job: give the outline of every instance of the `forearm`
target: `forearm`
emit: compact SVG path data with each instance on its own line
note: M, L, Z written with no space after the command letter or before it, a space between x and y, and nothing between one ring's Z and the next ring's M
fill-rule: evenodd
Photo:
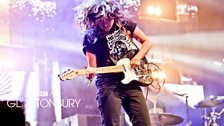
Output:
M151 49L152 45L152 44L148 36L142 31L137 27L136 27L134 31L133 35L136 40L141 43L141 47L139 51L135 56L135 57L132 58L135 59L139 60L146 56L150 49Z
M150 50L152 46L152 45L149 39L147 39L143 41L142 44L142 45L139 51L135 56L134 58L137 59L141 59L145 57Z
M90 80L93 80L91 79L95 76L95 72L90 68L96 68L97 66L96 62L96 58L95 54L92 53L87 51L86 53L87 65L89 65L84 68L88 69L88 72L86 74L86 78Z

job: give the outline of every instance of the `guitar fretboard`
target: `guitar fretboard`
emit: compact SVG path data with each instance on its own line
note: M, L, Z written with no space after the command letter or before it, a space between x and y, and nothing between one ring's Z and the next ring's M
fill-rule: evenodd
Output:
M124 69L122 65L118 65L116 66L110 66L104 67L92 68L91 70L85 69L74 71L78 76L84 75L90 71L91 71L97 74L104 73L115 73L122 72Z

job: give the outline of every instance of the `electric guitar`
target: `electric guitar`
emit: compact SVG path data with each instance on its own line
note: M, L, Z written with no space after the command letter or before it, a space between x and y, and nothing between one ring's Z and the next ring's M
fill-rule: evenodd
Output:
M141 86L147 86L151 85L155 88L161 88L161 87L165 82L165 78L160 78L155 74L159 74L161 72L160 68L156 65L152 63L140 64L140 66L133 69L130 65L130 61L129 58L124 58L120 60L119 60L115 66L109 66L94 68L89 69L73 70L68 70L59 75L60 80L64 81L66 80L70 80L78 76L80 76L85 75L91 71L97 74L108 73L116 73L123 72L125 76L123 80L121 82L124 84L128 84L132 81L136 81L140 82Z

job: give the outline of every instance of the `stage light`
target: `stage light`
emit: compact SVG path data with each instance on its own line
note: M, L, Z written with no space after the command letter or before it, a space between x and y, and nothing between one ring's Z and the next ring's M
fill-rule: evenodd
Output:
M120 0L119 3L126 9L131 8L129 7L134 7L136 11L138 6L139 7L141 5L140 0Z
M36 20L43 22L45 20L49 18L51 18L55 17L57 13L56 10L57 9L56 5L56 1L54 0L49 1L37 0L13 0L11 6L11 8L15 9L16 8L17 8L21 10L26 9L24 8L29 8L30 5L31 7L31 14L28 15L31 16L37 16Z
M175 0L163 1L153 0L149 0L151 1L143 1L140 7L139 8L138 12L139 12L138 14L140 18L151 19L149 18L156 19L160 20L161 19L176 20L176 2Z
M162 13L162 11L160 7L156 7L158 8L155 8L155 15L160 16Z
M192 15L192 16L196 15L196 14L198 11L198 7L196 5L184 4L178 4L176 8L177 8L177 14L180 15Z
M149 15L153 15L154 13L154 7L153 6L149 6L147 9L147 12Z
M147 12L149 15L160 16L162 13L162 11L160 7L156 6L150 6L147 8Z
M184 0L179 0L177 1L176 12L178 22L190 22L194 23L198 22L198 12L199 10L197 5L196 2L192 2Z

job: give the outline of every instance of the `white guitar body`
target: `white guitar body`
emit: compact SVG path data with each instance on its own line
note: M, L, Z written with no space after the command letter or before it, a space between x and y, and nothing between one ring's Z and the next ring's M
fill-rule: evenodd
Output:
M127 84L134 80L138 80L137 76L135 72L131 67L130 64L130 60L127 58L126 58L119 60L117 63L117 65L122 65L124 68L123 72L125 76L123 80L121 81L123 84Z

